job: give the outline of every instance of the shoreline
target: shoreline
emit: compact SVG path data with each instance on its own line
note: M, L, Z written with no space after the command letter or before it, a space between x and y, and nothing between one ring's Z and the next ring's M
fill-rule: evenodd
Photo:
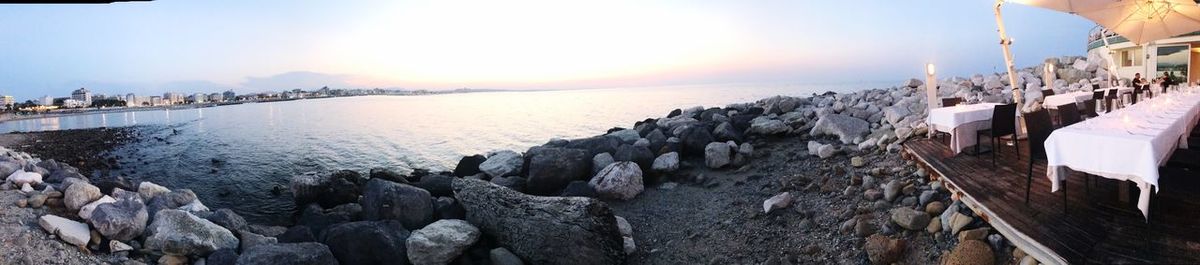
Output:
M149 207L161 217L136 227L158 227L141 239L102 231L104 240L133 246L129 251L93 243L79 246L101 253L122 253L142 262L185 260L270 262L290 265L302 255L318 260L347 263L394 260L515 264L571 263L575 264L742 263L849 263L853 264L928 263L973 264L1014 263L1024 256L923 171L897 154L906 139L925 136L923 83L914 79L901 86L842 94L826 93L809 97L774 97L722 107L675 109L663 117L645 119L628 128L614 128L599 136L571 140L555 139L522 152L508 150L463 157L451 172L416 170L408 176L377 168L368 172L342 171L293 176L288 190L296 201L297 210L289 227L248 225L232 211L206 208L187 187L146 188L148 181L125 187L139 193L131 195L110 188L104 193L120 201L100 204ZM938 95L968 95L975 100L1006 100L1004 91L987 83L1004 80L994 75L951 79L981 85L986 96L976 98L976 85L944 85ZM196 244L173 236L190 235L179 223L203 227L204 242L218 245L189 245L185 249L163 248L162 243ZM27 193L30 199L53 192L36 190L68 184L48 180ZM66 219L82 219L84 228L98 221L65 214ZM70 184L62 196L76 197L75 184ZM1031 69L1022 69L1023 80L1033 79ZM274 253L275 260L260 260L267 253ZM0 211L9 211L15 203L6 203Z

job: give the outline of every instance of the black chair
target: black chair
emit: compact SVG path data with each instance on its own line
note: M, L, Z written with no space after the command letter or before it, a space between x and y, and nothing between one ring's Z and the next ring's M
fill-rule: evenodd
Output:
M1141 88L1137 88L1135 87L1133 92L1131 95L1130 100L1131 98L1130 104L1137 104L1138 100L1138 95L1145 89Z
M1181 168L1196 171L1200 171L1200 151L1188 149L1176 149L1168 159L1166 166L1168 167Z
M1034 161L1037 159L1046 159L1047 156L1044 144L1054 129L1048 111L1044 109L1029 113L1026 113L1024 117L1027 134L1027 141L1029 145L1030 155L1027 174L1027 186L1025 204L1029 204L1029 195L1031 190ZM1064 181L1061 189L1063 193L1064 207L1066 204L1066 182Z
M1016 103L1011 104L999 105L994 107L991 122L991 128L978 131L976 136L989 136L992 152L993 167L996 167L996 154L999 150L1000 137L1011 135L1015 136L1016 126L1015 122L1016 108ZM1014 152L1019 160L1019 145L1014 143ZM976 153L978 153L980 143L976 143Z
M1100 85L1098 84L1093 84L1092 87L1092 91L1100 90Z
M1113 108L1114 104L1118 103L1119 101L1118 90L1116 89L1111 89L1110 91L1109 89L1107 96L1103 99L1105 99L1105 112L1111 112Z
M961 103L962 103L963 99L958 97L953 97L951 98L943 98L941 99L943 108L944 107L950 107L955 106Z
M1147 94L1147 98L1151 98L1153 97L1153 93L1151 88L1149 84L1145 85L1144 84L1141 91L1146 93Z
M1098 116L1098 113L1096 111L1096 104L1097 100L1095 99L1088 99L1083 102L1084 108L1081 113L1082 115L1087 117L1089 118L1093 118Z
M1060 119L1060 124L1059 128L1069 126L1076 123L1082 121L1082 118L1077 106L1078 105L1071 103L1073 104L1065 104L1057 107Z
M1104 92L1102 91L1096 91L1094 92L1093 93L1092 100L1096 103L1101 104L1105 104L1104 96Z
M1051 89L1043 89L1042 92L1043 96L1046 97L1050 96L1055 95L1054 91Z

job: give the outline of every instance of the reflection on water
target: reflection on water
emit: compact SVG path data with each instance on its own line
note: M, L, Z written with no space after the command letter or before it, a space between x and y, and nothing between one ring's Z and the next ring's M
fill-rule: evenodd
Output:
M282 220L293 208L290 197L272 195L272 187L286 187L290 177L298 174L346 169L363 172L373 167L389 167L404 171L411 168L451 169L459 157L499 149L523 150L553 138L576 138L597 135L614 126L631 126L634 121L662 116L672 109L694 106L723 106L729 103L747 102L778 94L804 96L817 92L857 90L864 86L818 87L777 86L757 87L727 86L696 86L558 91L473 93L424 96L375 96L232 105L211 108L110 113L15 121L0 123L2 132L150 125L148 140L121 148L123 172L134 180L148 180L171 187L190 187L212 208L231 208L257 223Z

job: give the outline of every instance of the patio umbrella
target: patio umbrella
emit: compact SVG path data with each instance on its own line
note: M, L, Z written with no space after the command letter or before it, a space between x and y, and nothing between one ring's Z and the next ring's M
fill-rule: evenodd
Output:
M1200 6L1193 0L1014 0L1011 2L1045 8L1075 14L1091 20L1139 45L1156 40L1169 38L1193 32L1200 31Z

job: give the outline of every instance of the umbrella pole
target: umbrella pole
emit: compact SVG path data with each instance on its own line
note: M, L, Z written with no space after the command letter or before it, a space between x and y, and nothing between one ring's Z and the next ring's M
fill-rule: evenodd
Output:
M998 32L1005 59L1006 68L1012 89L1014 102L1020 109L1023 105L1023 89L1019 88L1016 77L1012 54L1010 49L1011 41L1012 40L1007 37L1001 13L1001 8L1005 0L997 0L995 6L994 5L995 16L998 28Z
M1109 65L1108 69L1109 77L1108 81L1111 87L1113 82L1119 83L1119 73L1117 73L1117 66L1115 63L1114 58L1116 53L1111 49L1109 41L1107 39L1107 35L1108 29L1101 27L1101 38L1109 55L1107 59Z

